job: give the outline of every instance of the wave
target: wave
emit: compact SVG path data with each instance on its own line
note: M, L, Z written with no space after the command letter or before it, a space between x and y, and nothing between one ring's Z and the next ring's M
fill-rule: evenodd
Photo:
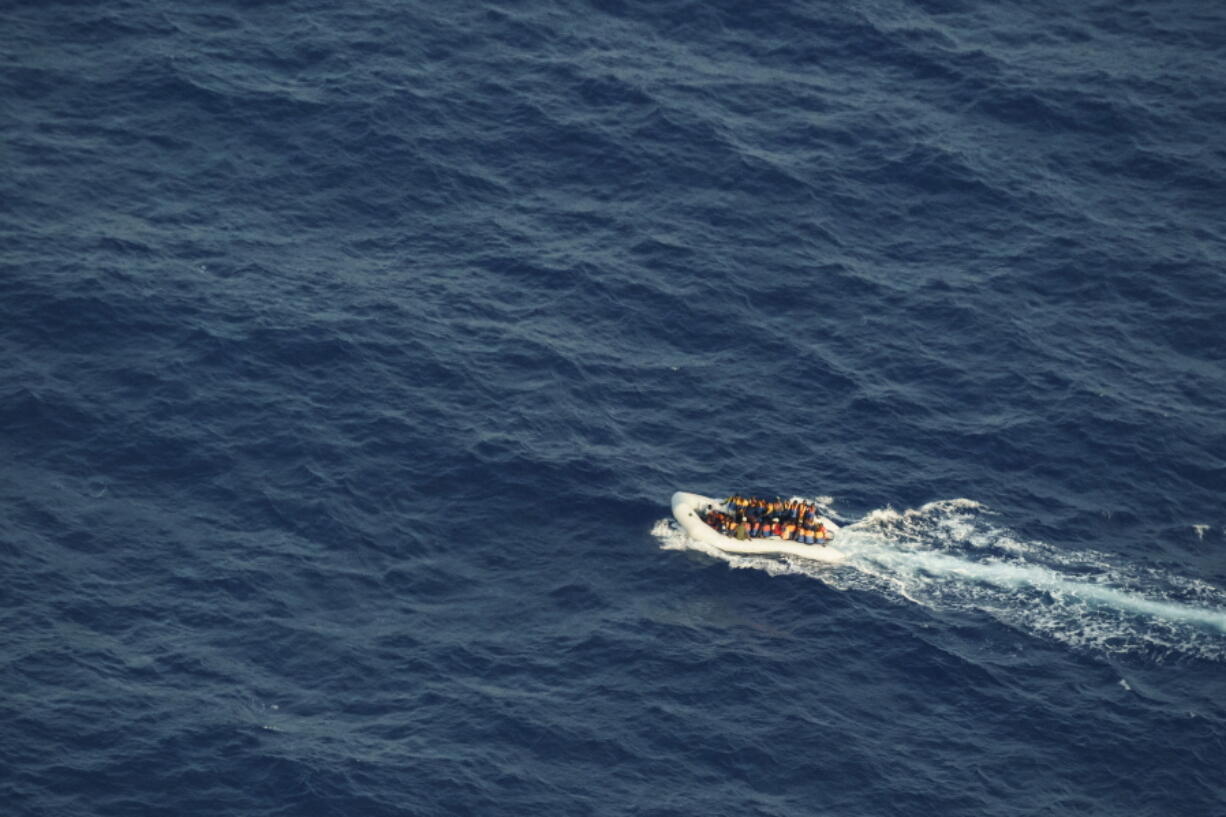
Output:
M991 511L973 500L952 498L902 512L880 508L841 528L837 541L849 560L835 567L797 560L736 556L693 542L669 518L658 521L652 531L665 549L698 549L737 568L760 569L773 575L801 574L840 590L864 590L938 610L983 613L1013 629L1092 652L1143 655L1159 662L1186 657L1226 662L1226 589L1167 571L1122 562L1121 558L1089 550L1065 551L1051 544L1027 539L993 523Z

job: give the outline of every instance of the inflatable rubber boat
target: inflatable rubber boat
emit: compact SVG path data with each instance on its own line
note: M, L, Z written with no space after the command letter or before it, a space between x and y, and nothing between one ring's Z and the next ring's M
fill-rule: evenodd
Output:
M828 562L839 562L845 559L845 554L831 546L818 544L810 545L777 537L754 538L741 540L722 534L707 524L701 515L710 508L729 511L723 500L681 491L674 493L671 501L672 511L677 522L690 538L728 553L758 555L783 555ZM823 517L822 521L830 531L836 531L838 526Z

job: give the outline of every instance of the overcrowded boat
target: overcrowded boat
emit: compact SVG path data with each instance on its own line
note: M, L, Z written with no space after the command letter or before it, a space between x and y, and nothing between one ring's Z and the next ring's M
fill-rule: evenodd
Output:
M784 555L829 562L845 560L845 554L830 545L838 526L819 513L815 506L802 500L786 500L734 495L726 499L718 499L686 492L678 492L673 495L671 504L674 517L685 532L692 539L730 553L761 555Z

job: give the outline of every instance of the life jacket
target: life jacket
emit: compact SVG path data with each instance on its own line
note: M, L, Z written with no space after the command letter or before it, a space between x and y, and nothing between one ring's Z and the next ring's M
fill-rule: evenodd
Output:
M790 521L783 524L782 529L782 535L784 539L790 540L794 538L797 528L796 524Z
M778 536L782 536L783 532L783 526L781 522L776 520L773 524L771 530L773 535Z

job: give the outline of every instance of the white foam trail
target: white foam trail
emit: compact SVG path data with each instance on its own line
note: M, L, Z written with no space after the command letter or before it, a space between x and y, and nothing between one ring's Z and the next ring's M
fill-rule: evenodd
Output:
M934 576L951 576L965 581L986 583L1005 590L1034 589L1059 597L1077 598L1091 605L1176 622L1183 622L1213 628L1226 634L1226 611L1202 608L1176 602L1151 599L1137 593L1103 584L1072 580L1054 569L1040 565L993 561L975 562L937 552L896 552L887 556L857 553L859 559L889 566L897 573L907 571Z
M732 567L762 569L773 574L801 572L838 589L872 590L937 609L982 611L1008 626L1078 647L1108 652L1168 652L1226 661L1226 590L1198 580L1136 567L1092 551L1066 551L1041 542L1026 540L989 523L990 511L972 500L955 498L900 512L888 508L875 511L839 531L839 546L850 558L838 567L757 557L733 556L694 542L668 520L661 520L653 531L664 547L697 549L727 561Z

